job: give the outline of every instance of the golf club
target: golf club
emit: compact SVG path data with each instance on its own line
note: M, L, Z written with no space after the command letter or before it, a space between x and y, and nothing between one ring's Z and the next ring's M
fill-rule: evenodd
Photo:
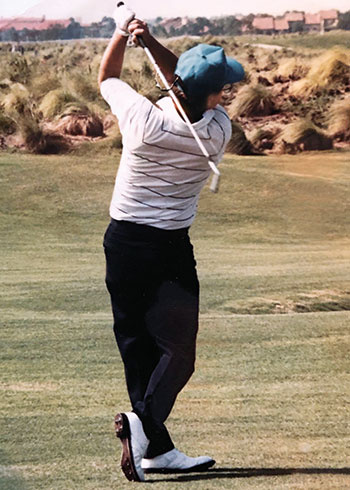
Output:
M152 54L142 38L138 37L139 44L143 49L150 61L159 77L176 106L185 122L190 130L199 147L203 154L208 160L208 164L214 174L210 186L210 190L215 193L217 193L219 188L220 172L213 161L210 158L210 156L192 125L188 117L181 104L158 65ZM118 2L117 7L124 5L124 2Z

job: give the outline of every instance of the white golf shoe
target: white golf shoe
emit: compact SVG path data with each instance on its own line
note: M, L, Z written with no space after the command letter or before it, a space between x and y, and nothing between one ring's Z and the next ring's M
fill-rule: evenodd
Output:
M143 458L141 465L144 473L185 473L205 471L215 464L215 460L206 456L197 457L193 458L188 456L174 448L170 451L161 455L155 457L151 459Z
M141 464L142 459L146 452L149 442L149 441L144 432L141 420L138 417L135 413L131 412L117 414L115 418L115 428L117 437L121 440L123 448L122 454L121 465L122 470L129 481L136 481L141 482L145 480L144 473Z

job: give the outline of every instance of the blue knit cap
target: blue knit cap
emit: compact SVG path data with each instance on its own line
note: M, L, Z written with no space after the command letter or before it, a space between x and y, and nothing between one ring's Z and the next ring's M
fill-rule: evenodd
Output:
M241 81L244 77L244 70L241 64L233 58L227 58L222 47L204 44L200 44L184 52L179 58L175 70L175 74L181 78L184 91L188 97L197 96L204 96L218 92L222 89L224 85Z

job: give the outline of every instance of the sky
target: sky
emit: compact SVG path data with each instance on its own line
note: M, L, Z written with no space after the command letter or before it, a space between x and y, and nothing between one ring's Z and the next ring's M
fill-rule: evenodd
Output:
M286 10L304 10L310 12L316 12L321 9L336 8L343 12L350 9L349 0L275 0L268 2L265 0L246 0L243 2L235 2L231 0L212 1L206 0L176 0L175 2L166 0L161 1L157 0L143 0L142 3L147 5L147 9L150 15L150 18L158 14L164 17L169 16L183 15L194 16L206 16L206 17L240 13L244 14L253 13L265 13L278 14L282 13ZM28 8L33 6L38 3L38 0L13 0L9 1L1 0L0 9L0 17L8 17L18 15L22 13ZM129 0L129 2L135 9L139 0Z

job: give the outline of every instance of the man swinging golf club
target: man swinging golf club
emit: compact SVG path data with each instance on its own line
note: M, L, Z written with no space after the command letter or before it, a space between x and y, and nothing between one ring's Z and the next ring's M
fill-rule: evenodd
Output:
M200 191L211 173L208 159L216 165L220 161L231 135L231 123L224 109L219 104L232 84L244 79L243 67L236 61L226 57L221 47L201 44L182 54L179 59L150 35L146 24L140 20L121 2L115 12L116 30L103 56L99 76L101 93L118 119L123 138L123 150L110 207L111 220L104 238L106 262L106 284L110 294L114 319L114 332L124 365L127 387L133 411L119 414L115 417L116 432L123 445L122 468L126 477L132 481L144 481L144 472L185 472L206 470L216 463L211 457L189 457L176 449L164 424L175 402L177 396L194 371L196 337L198 326L199 287L193 250L188 233L195 216ZM120 79L125 48L129 34L135 43L147 48L171 92L171 97L164 97L155 105Z

